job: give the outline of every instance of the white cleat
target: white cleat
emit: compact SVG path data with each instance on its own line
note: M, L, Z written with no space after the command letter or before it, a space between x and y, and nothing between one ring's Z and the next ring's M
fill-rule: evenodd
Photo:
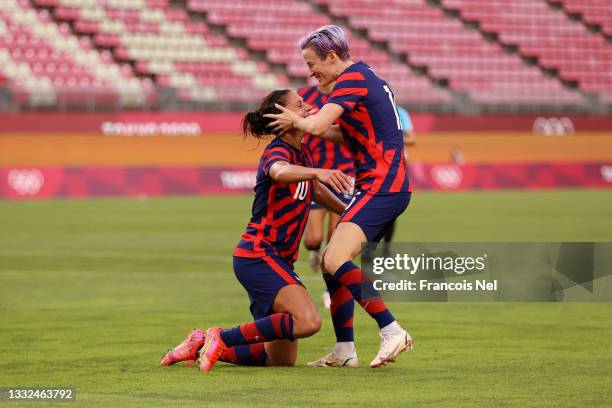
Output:
M321 262L321 257L320 250L313 250L309 251L309 264L313 272L317 273L321 272L320 268Z
M340 367L353 368L358 367L358 358L356 353L352 355L344 355L332 350L330 353L315 361L307 363L307 366L312 367Z
M380 335L382 339L379 351L375 358L374 358L370 364L370 368L376 368L384 366L391 362L395 362L397 356L404 351L410 351L413 346L413 341L409 333L403 330L401 332L393 335L386 336Z

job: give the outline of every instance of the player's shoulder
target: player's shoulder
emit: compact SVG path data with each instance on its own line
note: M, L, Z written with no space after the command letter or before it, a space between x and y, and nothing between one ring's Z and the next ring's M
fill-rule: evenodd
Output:
M287 155L289 158L291 155L291 147L286 143L279 137L275 137L265 148L263 152L263 157L266 157L273 153L277 153Z
M370 82L376 80L380 80L372 68L362 61L359 61L348 67L338 78L337 83L347 82L345 83L350 84L356 86L361 86L366 85Z

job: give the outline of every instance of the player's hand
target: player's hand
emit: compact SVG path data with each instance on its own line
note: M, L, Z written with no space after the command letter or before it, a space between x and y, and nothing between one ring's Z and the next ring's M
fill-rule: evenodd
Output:
M280 110L281 110L281 114L265 114L262 116L276 120L267 125L268 128L271 128L272 132L278 135L282 134L287 131L293 128L295 121L300 118L297 114L279 104L275 104L275 107Z
M337 193L344 194L351 194L353 189L353 179L349 176L339 170L319 169L319 172L317 174L317 179L322 182L332 187Z

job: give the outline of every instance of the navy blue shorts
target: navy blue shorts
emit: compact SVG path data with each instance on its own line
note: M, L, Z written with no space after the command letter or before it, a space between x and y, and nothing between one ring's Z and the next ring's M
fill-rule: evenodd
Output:
M253 317L256 320L269 315L273 313L273 304L278 293L283 287L293 284L299 284L304 286L290 264L281 257L277 256L265 256L258 258L249 258L234 256L233 259L234 273L247 292L251 303L250 310Z
M411 196L411 192L387 193L381 193L357 192L352 201L342 215L339 222L351 222L357 224L363 231L366 237L369 242L377 242L383 237L386 230L407 207L410 201Z

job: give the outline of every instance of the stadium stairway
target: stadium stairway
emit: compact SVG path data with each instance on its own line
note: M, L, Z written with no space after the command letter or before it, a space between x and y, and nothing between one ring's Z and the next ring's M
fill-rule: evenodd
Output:
M550 3L545 0L520 0L511 4L504 3L506 7L497 7L501 4L492 3L487 0L470 1L462 0L426 0L431 4L439 8L450 18L459 20L468 28L476 28L484 39L498 44L506 53L518 55L526 65L535 67L548 77L555 79L569 92L577 92L582 96L586 110L593 112L605 113L612 103L612 79L607 71L612 61L612 47L606 43L605 37L595 34L584 25L575 21L558 9L553 9Z
M593 32L598 34L605 38L608 43L612 43L612 4L607 0L546 0L549 5L555 9L559 9L567 15L569 19L577 21Z

